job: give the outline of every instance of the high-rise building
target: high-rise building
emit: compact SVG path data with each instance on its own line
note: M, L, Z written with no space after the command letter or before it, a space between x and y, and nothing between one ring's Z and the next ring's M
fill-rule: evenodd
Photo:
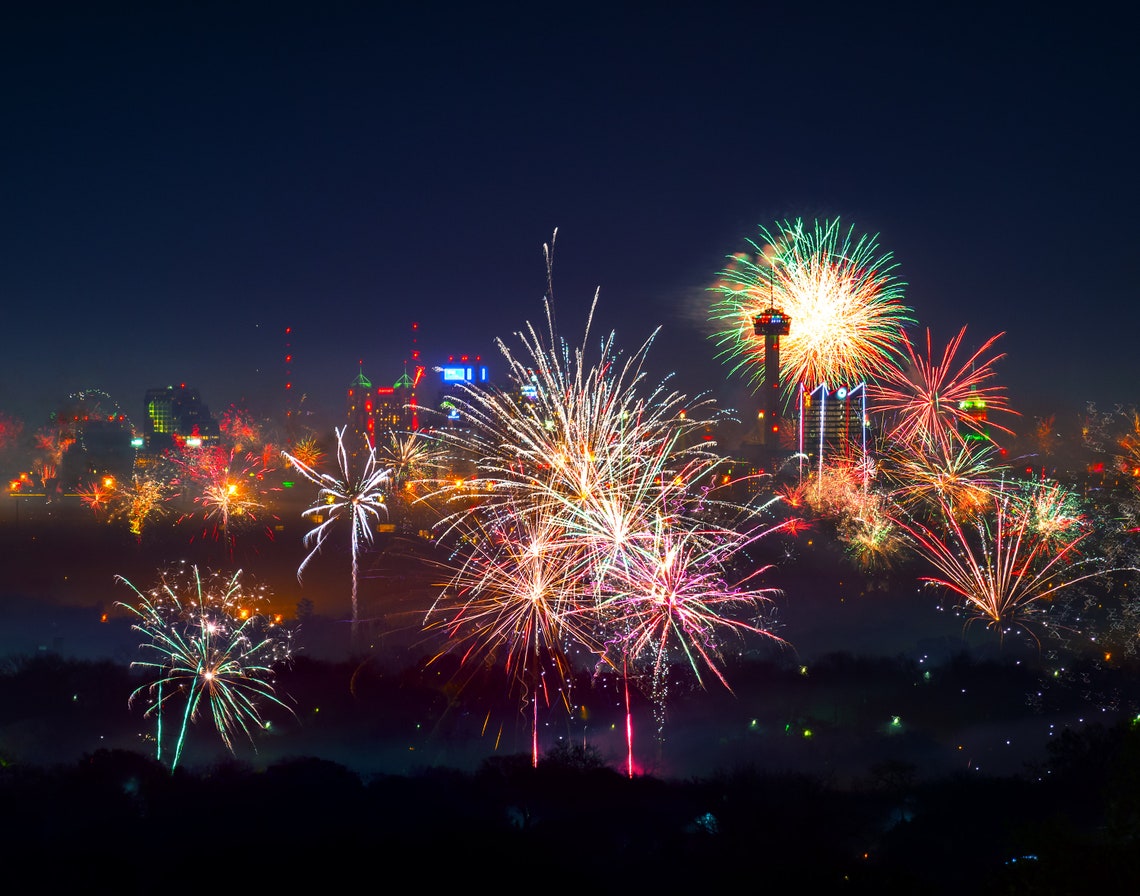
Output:
M416 388L424 370L417 368L415 379L406 371L390 386L374 386L361 369L357 376L349 385L347 392L347 420L349 431L354 434L355 441L349 444L350 452L356 454L358 447L363 448L363 439L367 438L369 444L375 447L378 439L393 433L413 432L419 428Z
M184 445L192 447L218 441L220 433L218 425L211 415L208 406L203 403L198 390L181 385L177 387L154 388L147 391L144 397L145 420L144 432L147 448L153 451Z
M853 387L830 388L823 383L810 392L801 391L800 400L799 450L801 455L822 458L827 456L862 457L866 450L869 426L866 409L866 386L862 383Z
M450 355L445 363L436 368L441 378L439 395L435 406L441 415L436 427L454 427L462 425L462 413L460 409L463 403L461 392L461 386L487 385L489 381L488 369L480 355ZM527 387L525 383L521 388L525 391Z

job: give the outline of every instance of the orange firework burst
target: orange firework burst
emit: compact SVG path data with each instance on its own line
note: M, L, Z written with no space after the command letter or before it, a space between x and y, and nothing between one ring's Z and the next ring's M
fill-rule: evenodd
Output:
M108 521L125 520L131 533L141 538L147 524L151 521L167 514L169 508L166 503L172 491L169 484L153 476L136 474L128 484L118 486L115 490Z
M116 481L114 477L108 475L99 480L90 483L77 488L76 493L84 505L94 511L96 515L109 510L115 497L116 491Z
M969 515L988 507L996 490L1001 488L1002 476L1009 468L1000 462L996 447L987 443L963 442L957 444L945 443L891 446L881 457L879 468L888 487L891 500L915 515L947 509L956 516Z
M313 436L308 436L298 441L290 455L302 464L310 468L318 468L324 464L325 458L325 453L320 447L318 442Z

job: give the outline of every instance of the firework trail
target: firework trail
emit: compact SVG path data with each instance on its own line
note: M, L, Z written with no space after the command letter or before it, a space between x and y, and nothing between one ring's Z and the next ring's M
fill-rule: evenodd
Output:
M781 309L792 320L790 333L780 339L780 380L787 400L801 387L810 390L821 384L852 384L862 381L898 357L901 327L914 321L902 300L905 284L895 278L892 255L878 251L877 237L863 236L855 240L852 227L843 232L838 219L816 223L810 230L799 220L778 224L775 234L761 227L761 242L747 241L757 254L736 254L711 289L720 296L712 305L708 316L723 327L713 336L732 372L744 374L756 388L764 383L764 338L755 334L755 318L770 307Z
M359 622L358 598L359 556L364 545L373 543L373 525L380 521L382 511L386 520L385 492L390 486L391 470L379 463L373 444L365 437L366 457L359 470L354 470L344 443L345 426L335 430L337 444L338 474L319 473L295 456L282 451L284 458L311 482L319 487L315 503L301 514L316 525L304 537L304 545L311 550L299 566L297 574L300 580L307 565L323 546L332 528L344 520L350 529L352 623L354 636Z
M194 567L162 576L161 583L145 594L123 577L116 577L136 594L136 603L118 603L136 618L131 628L146 637L140 648L149 658L133 662L131 666L151 670L155 678L130 694L131 704L144 693L151 701L144 715L156 717L156 758L163 760L163 717L168 708L182 705L171 761L172 771L180 760L190 725L206 710L227 750L234 752L233 736L240 731L256 746L252 729L265 727L261 708L266 702L289 709L274 691L273 666L290 658L289 634L257 608L265 596L259 591L241 588L239 571L227 580L218 574L204 576Z
M897 521L914 552L934 566L939 575L923 577L922 581L956 594L971 615L967 622L981 620L1004 636L1013 629L1023 630L1039 641L1033 629L1036 622L1047 628L1044 612L1066 589L1125 570L1108 566L1102 558L1083 554L1080 549L1093 532L1089 527L1074 524L1062 530L1041 531L1039 502L1019 495L1013 486L999 488L986 512L975 514L963 521L944 500L940 520L932 524L900 516Z
M1003 388L990 382L995 375L994 366L1005 354L986 356L1003 333L992 337L959 365L954 361L967 330L964 326L944 349L941 359L936 360L932 350L930 329L926 333L926 355L919 358L909 337L902 334L906 357L902 363L888 363L879 370L869 389L871 400L870 410L888 420L885 436L889 440L930 450L938 449L947 454L954 446L968 440L990 440L990 429L1013 436L1012 430L988 418L992 412L1017 413L1009 408Z

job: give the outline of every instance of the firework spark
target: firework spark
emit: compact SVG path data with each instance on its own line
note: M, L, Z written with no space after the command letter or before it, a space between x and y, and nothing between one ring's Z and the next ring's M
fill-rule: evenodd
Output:
M895 278L893 256L879 251L877 237L863 236L854 240L852 227L843 232L838 219L816 223L810 231L801 220L781 223L773 233L761 227L761 242L748 241L757 255L737 254L711 289L720 295L710 309L710 319L724 326L715 336L721 357L758 387L764 382L764 338L755 334L755 319L764 311L775 306L791 318L791 330L780 342L780 380L787 400L801 387L811 390L821 384L852 384L862 381L899 356L899 335L902 325L913 322L902 298L905 284Z
M289 659L289 634L258 609L264 593L242 588L239 571L227 580L218 574L200 575L197 566L162 576L160 584L145 594L123 577L116 577L137 595L134 603L118 603L137 619L131 627L146 637L141 647L149 658L133 662L131 666L151 670L155 678L130 694L131 704L144 693L151 701L144 715L156 717L156 751L158 760L163 759L163 716L169 706L182 705L171 761L172 770L180 762L189 728L206 708L225 747L234 753L233 736L240 731L256 746L253 729L265 727L262 708L265 702L289 709L276 694L273 683L273 666Z

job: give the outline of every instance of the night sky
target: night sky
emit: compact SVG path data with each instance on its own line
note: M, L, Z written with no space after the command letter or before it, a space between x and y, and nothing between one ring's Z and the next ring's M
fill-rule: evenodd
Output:
M138 422L146 389L186 382L218 413L237 401L270 415L284 396L286 328L291 326L292 380L311 407L338 421L358 363L377 385L401 375L416 321L419 347L429 365L461 351L499 359L493 342L543 318L544 246L555 231L553 292L560 334L578 344L594 292L601 290L593 332L633 351L659 326L650 367L688 394L711 390L723 405L739 407L749 392L717 357L706 317L715 273L760 230L787 219L839 218L892 254L914 316L940 347L965 324L969 350L1001 331L999 374L1014 407L1028 416L1137 401L1136 115L1133 28L1087 4L1067 8L879 8L705 3L682 13L660 4L416 5L396 12L387 4L244 4L68 5L6 13L0 36L0 295L6 336L0 358L0 411L37 426L72 391L105 390Z

